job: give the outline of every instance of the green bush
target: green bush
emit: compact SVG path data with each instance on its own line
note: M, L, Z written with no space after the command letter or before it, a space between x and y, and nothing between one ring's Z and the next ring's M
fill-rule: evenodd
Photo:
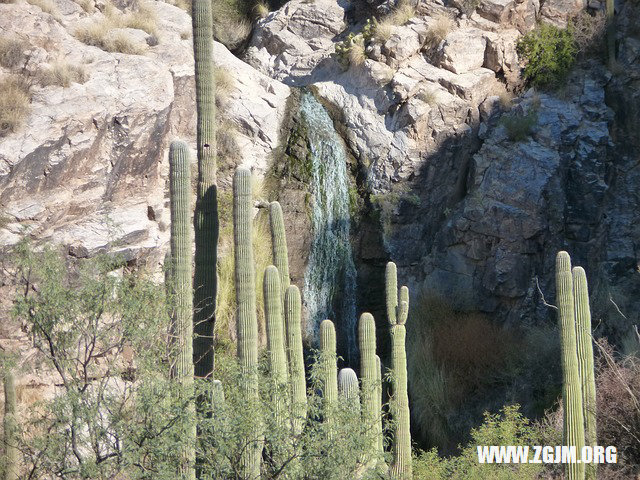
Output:
M575 62L577 50L573 36L569 29L561 29L549 24L540 24L536 29L528 33L519 40L517 46L517 52L525 62L524 73L525 80L536 86L547 88L553 88L561 85Z
M532 134L534 128L538 121L537 111L533 109L526 114L512 114L506 115L501 118L501 124L505 127L509 140L516 142L522 141Z
M539 431L530 425L529 420L520 414L518 405L510 405L503 408L499 414L491 414L485 411L485 419L483 424L471 432L472 439L462 450L460 456L445 458L439 457L435 450L420 453L414 461L414 479L447 480L483 480L487 479L500 480L531 480L539 478L544 466L540 464L479 464L477 446L489 446L494 445L501 446L514 445L528 446L541 444ZM533 450L528 458L532 458Z

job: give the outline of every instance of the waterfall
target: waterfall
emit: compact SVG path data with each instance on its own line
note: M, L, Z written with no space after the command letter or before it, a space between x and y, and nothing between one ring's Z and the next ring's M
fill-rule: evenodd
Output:
M311 93L305 92L301 98L300 110L302 119L306 124L312 159L312 217L313 237L308 264L304 279L303 295L305 307L308 314L307 333L311 338L316 338L319 323L327 317L336 323L339 344L345 345L344 353L349 364L353 364L357 354L356 273L350 241L350 216L345 147L335 130L332 121L327 112Z

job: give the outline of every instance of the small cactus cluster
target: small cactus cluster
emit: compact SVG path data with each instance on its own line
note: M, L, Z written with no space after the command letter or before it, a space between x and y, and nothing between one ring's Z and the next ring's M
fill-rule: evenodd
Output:
M274 399L277 421L291 431L292 436L300 435L308 421L307 414L308 404L301 327L301 301L299 288L289 283L286 237L281 207L277 202L271 202L269 208L274 264L266 268L264 274L264 295L270 377L275 387ZM382 456L383 451L381 362L376 353L376 328L373 316L363 312L359 325L359 343L362 354L361 365L361 386L355 372L350 369L337 370L336 333L333 321L326 319L320 323L319 377L324 400L322 418L331 437L336 420L333 414L340 398L347 399L361 415L364 428L371 432L371 443L364 461L366 468L374 468ZM257 334L255 269L251 241L252 215L250 171L240 166L236 171L233 185L234 233L236 271L237 323L238 359L246 379L247 396L257 399L258 392L257 381L258 339ZM398 454L392 470L399 472L393 478L409 478L411 470L411 447L408 423L409 416L406 383L406 355L404 345L404 331L408 308L408 290L404 286L400 291L400 303L397 290L394 297L388 287L388 309L394 313L389 319L394 337L393 356L395 408L392 413L398 425L394 440L394 451ZM259 478L263 441L244 451L242 478ZM261 423L257 421L253 439L260 438ZM388 274L388 281L395 281L395 265L390 263L387 271L394 273L393 279Z
M558 316L560 325L563 381L563 444L575 446L578 452L586 445L597 445L596 430L596 399L590 310L585 270L580 267L571 267L571 261L568 252L560 251L556 258L556 289ZM590 464L585 468L585 463L571 463L567 465L568 480L596 479L596 464Z

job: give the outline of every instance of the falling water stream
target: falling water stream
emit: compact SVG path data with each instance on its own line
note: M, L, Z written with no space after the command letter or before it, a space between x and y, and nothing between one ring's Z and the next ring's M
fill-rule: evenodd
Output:
M340 344L344 344L347 363L352 364L357 354L356 331L356 273L350 241L350 216L345 147L334 128L333 123L326 110L311 93L306 92L301 97L300 110L302 119L306 123L312 159L312 217L313 237L308 264L304 279L303 297L308 315L307 332L311 338L317 338L318 324L327 317L335 322Z

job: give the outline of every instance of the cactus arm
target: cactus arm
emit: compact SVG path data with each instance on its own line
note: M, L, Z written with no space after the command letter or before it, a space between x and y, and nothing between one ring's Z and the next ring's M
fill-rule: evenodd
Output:
M593 349L591 330L591 321L586 274L582 267L574 267L572 270L575 308L578 360L578 364L581 380L584 419L585 423L585 441L587 445L597 445L596 422L596 394ZM595 480L597 471L597 462L586 465L586 479Z
M580 453L584 444L584 423L582 403L582 396L578 363L575 321L575 311L570 257L567 252L562 251L557 254L556 261L556 282L558 315L561 333L561 350L563 381L563 403L564 411L563 434L563 444L571 446L575 446ZM568 480L583 480L585 475L584 464L572 463L567 465Z
M394 262L388 262L385 271L385 283L386 301L387 315L390 325L393 325L397 323L396 310L398 303L397 276L397 268Z

